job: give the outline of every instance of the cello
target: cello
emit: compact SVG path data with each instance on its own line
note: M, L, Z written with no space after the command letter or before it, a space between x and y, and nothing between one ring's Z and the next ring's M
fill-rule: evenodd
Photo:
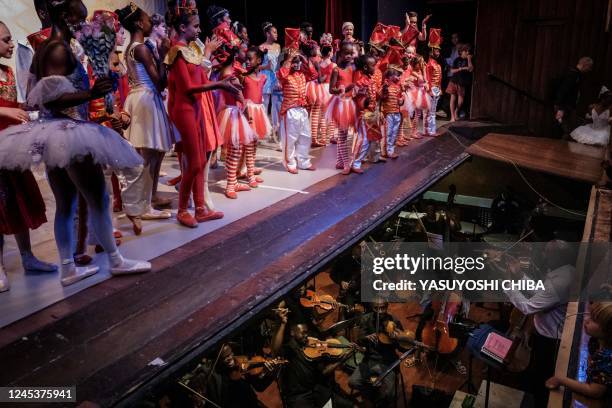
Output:
M434 318L426 322L422 332L422 342L436 352L442 354L451 354L457 349L458 343L458 339L450 336L449 324L454 318L460 306L460 302L456 300L449 302L450 293L446 292L442 301L433 301L432 306L434 313Z

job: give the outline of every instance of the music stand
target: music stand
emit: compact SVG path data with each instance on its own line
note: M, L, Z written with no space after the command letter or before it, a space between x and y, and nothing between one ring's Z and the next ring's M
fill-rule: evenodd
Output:
M380 375L377 378L372 384L373 387L377 387L381 385L382 381L392 372L396 370L398 371L399 380L401 383L404 406L407 407L407 400L404 381L403 376L400 365L402 361L408 357L416 352L416 347L413 347L405 352ZM395 387L395 405L397 408L398 392L398 380L397 378L394 385Z

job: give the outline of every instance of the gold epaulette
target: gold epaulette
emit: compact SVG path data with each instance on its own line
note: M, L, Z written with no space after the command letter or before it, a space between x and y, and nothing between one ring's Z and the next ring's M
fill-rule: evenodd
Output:
M201 65L203 61L203 56L199 48L195 42L191 42L188 46L180 45L176 45L171 48L166 55L164 60L164 64L171 66L174 62L179 54L180 53L187 62L196 65Z

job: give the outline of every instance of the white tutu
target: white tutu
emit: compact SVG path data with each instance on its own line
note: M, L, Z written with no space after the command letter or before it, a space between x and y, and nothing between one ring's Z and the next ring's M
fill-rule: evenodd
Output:
M41 119L19 125L12 126L0 132L0 168L25 170L36 164L43 163L49 168L68 166L72 162L81 160L88 156L92 157L95 163L119 169L136 167L142 163L142 159L130 144L112 129L90 122L66 118L53 118L43 105L66 93L76 92L75 88L67 78L62 76L52 76L40 80L28 95L28 106L41 108Z
M166 152L170 150L173 144L181 140L178 131L170 121L160 94L143 86L139 86L130 90L125 102L125 110L130 114L131 120L130 126L125 132L125 136L135 148L146 148Z
M610 126L608 123L610 116L610 111L607 110L599 114L593 108L591 114L593 122L592 124L581 126L573 130L570 135L577 142L590 145L607 145L610 137Z

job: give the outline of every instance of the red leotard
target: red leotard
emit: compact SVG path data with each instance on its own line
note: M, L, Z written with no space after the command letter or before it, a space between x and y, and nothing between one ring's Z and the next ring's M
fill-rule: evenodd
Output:
M250 100L256 104L263 104L263 88L265 84L267 79L265 75L258 74L256 80L249 75L244 78L243 87L243 93L245 100Z
M349 85L353 83L353 78L354 70L352 66L348 66L348 67L343 69L339 67L338 68L338 76L337 80L336 87L344 86L345 88L349 86Z
M320 76L324 79L322 79L321 83L328 83L330 82L331 74L336 66L336 64L332 62L330 62L327 66L323 67L320 67Z
M222 143L216 117L215 109L211 93L207 92L190 94L190 90L200 87L209 82L208 78L203 68L199 65L188 63L180 53L174 61L170 68L168 85L169 95L169 115L179 131L182 139L178 146L183 156L182 171L182 180L179 193L179 210L187 210L190 192L192 192L196 208L204 207L204 169L207 159L207 153L215 151ZM175 46L188 47L183 43L177 42Z

